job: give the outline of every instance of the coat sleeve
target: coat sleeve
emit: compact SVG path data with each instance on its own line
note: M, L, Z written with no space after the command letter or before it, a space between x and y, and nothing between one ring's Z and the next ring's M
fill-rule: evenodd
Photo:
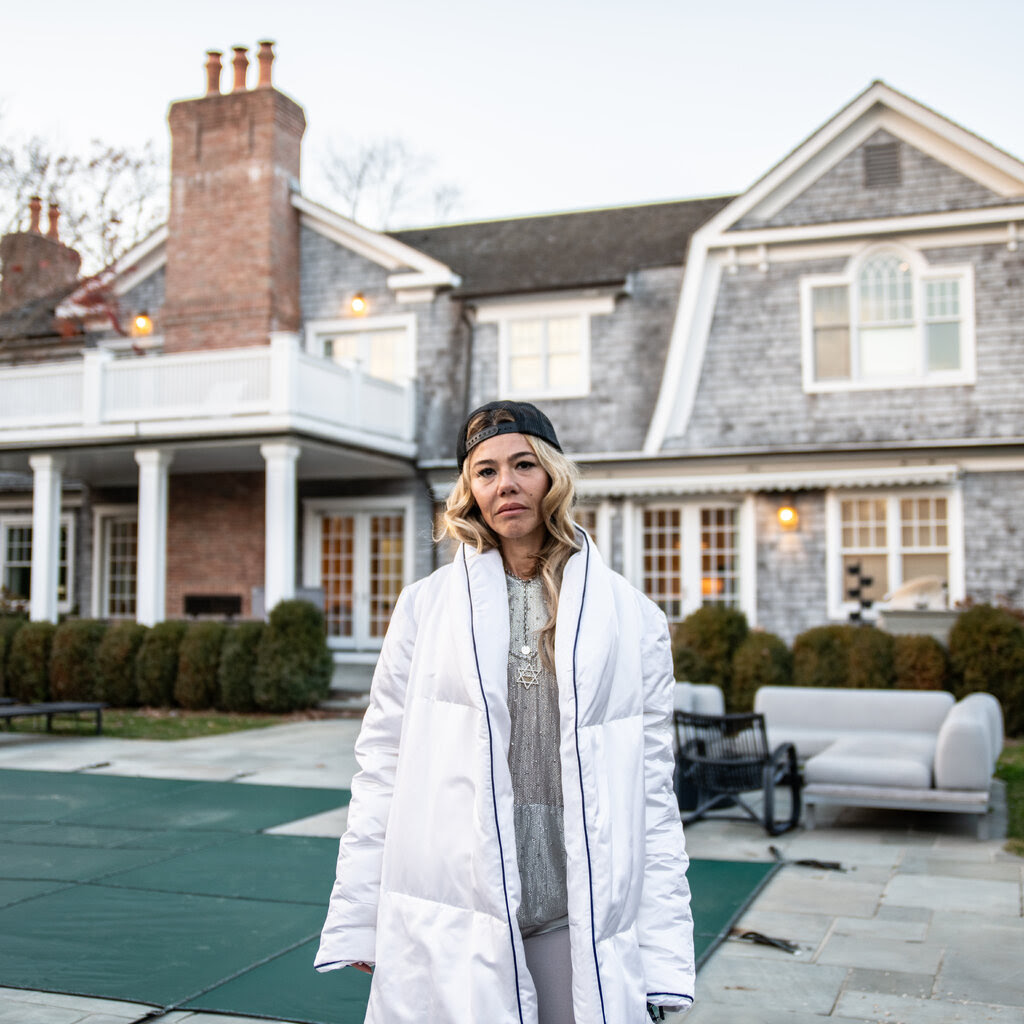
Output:
M347 828L340 841L335 880L315 962L316 971L325 972L360 962L375 963L376 926L385 833L393 791L406 691L416 636L415 595L417 584L403 590L396 604L371 684L369 705L354 749L360 770L352 779Z
M672 783L674 760L672 721L674 674L667 621L660 609L643 597L645 624L642 652L644 700L644 736L646 803L646 851L644 885L638 920L639 939L649 1003L681 1009L689 1007L694 995L695 971L690 893L686 875L688 861L680 817Z

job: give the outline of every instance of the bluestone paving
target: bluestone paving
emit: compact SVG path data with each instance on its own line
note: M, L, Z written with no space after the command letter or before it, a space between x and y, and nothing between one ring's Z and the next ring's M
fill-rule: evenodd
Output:
M687 845L692 857L763 861L772 859L771 845L788 861L805 858L840 862L844 872L785 865L738 921L736 931L752 930L798 943L800 956L732 939L723 943L698 975L698 1001L685 1019L687 1024L807 1024L825 1019L840 1022L1024 1024L1024 985L1019 980L1024 954L1024 861L1002 851L1005 820L996 786L996 810L982 831L994 837L978 840L971 816L909 814L846 809L823 818L817 829L770 838L754 823L706 820L687 829ZM115 740L103 737L0 737L0 767L343 789L357 770L352 751L359 720L343 719L299 723L232 735L166 743ZM152 1007L0 989L0 1024L123 1024L147 1014ZM347 810L342 807L278 825L271 832L335 838L343 831ZM253 1019L174 1010L157 1022L165 1024L256 1024ZM91 846L87 830L79 838L84 852Z

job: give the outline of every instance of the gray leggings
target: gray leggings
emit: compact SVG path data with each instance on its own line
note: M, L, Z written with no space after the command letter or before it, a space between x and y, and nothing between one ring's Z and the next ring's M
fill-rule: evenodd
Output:
M572 976L568 925L524 940L526 962L537 992L539 1024L574 1024L572 997Z

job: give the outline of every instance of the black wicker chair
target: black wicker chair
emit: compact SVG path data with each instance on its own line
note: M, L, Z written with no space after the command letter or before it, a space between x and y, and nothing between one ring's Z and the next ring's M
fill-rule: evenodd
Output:
M785 742L773 752L769 752L764 716L757 713L731 714L718 716L676 711L674 717L676 740L675 789L680 810L689 812L683 819L685 825L699 820L713 810L738 807L744 815L715 815L719 817L758 821L771 835L778 835L796 826L801 818L801 782L794 745ZM775 792L778 785L790 789L789 819L780 824L775 819ZM754 792L763 793L762 814L758 813L742 796Z

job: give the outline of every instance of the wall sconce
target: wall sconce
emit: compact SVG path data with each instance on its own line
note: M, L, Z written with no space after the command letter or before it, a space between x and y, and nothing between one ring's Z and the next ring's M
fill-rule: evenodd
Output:
M799 523L799 515L792 500L783 503L777 510L777 519L781 528L788 531L796 529Z
M134 337L147 337L152 334L154 325L152 317L147 312L141 312L132 317L131 335Z
M357 293L350 299L350 311L355 315L360 316L365 314L368 309L368 304L366 299L361 293Z

